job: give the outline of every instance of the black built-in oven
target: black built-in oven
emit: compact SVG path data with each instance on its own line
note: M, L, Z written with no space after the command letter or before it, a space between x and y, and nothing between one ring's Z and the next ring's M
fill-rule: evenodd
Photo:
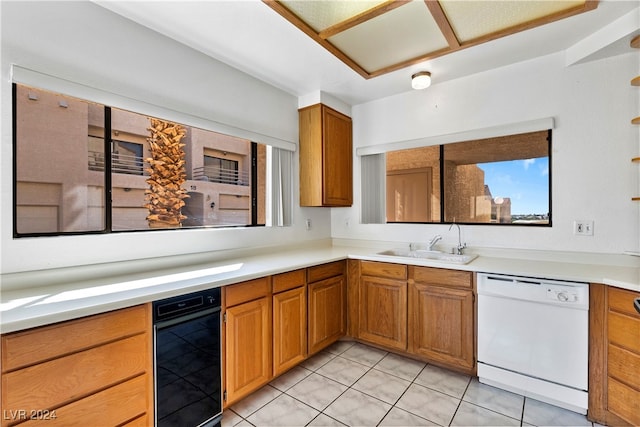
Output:
M221 351L221 315L220 288L188 294L155 302L153 304L154 339L155 425L161 427L190 427L219 425L222 416Z

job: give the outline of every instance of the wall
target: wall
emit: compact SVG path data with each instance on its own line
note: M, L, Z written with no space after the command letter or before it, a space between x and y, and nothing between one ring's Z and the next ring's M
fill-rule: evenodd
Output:
M638 52L631 52L609 58L566 67L564 53L559 53L432 86L424 91L414 91L352 107L354 130L354 147L362 147L435 136L550 117L554 118L552 165L552 198L553 228L480 226L462 226L463 238L470 246L616 253L639 250L638 202L632 202L630 198L638 193L638 166L629 162L638 152L638 128L630 125L630 119L637 115L639 95L637 90L628 83L639 71ZM444 225L424 225L393 224L385 225L359 224L359 190L355 192L354 208L334 209L332 213L332 237L339 238L407 242L426 241L435 234L443 234L445 247L457 244L457 232ZM594 220L594 233L592 237L573 235L573 220ZM356 191L360 188L360 160L354 156L354 184Z
M327 238L330 234L330 211L299 209L297 181L294 186L294 226L283 228L257 228L218 230L188 230L102 235L12 239L12 151L11 64L15 63L23 67L115 94L288 141L298 143L297 98L110 12L90 2L4 2L0 2L1 32L0 131L0 223L1 273L143 258L271 245ZM313 229L305 231L304 218L312 219ZM294 155L294 176L297 176L297 155Z

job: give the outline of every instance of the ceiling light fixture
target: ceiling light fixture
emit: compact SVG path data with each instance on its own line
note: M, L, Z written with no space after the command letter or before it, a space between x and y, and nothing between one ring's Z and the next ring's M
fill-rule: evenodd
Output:
M411 80L412 88L418 90L425 89L431 85L431 73L427 71L421 71L412 75Z

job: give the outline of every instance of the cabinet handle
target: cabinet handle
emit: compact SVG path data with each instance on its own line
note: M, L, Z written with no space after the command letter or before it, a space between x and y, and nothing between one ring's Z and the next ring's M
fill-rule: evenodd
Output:
M636 298L634 301L634 306L637 312L640 313L640 298Z

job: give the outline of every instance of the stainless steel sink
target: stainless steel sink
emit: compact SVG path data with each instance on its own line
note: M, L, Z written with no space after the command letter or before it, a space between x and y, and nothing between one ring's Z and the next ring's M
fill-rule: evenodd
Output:
M460 255L456 254L451 254L438 251L416 250L393 249L379 252L378 255L397 257L413 258L434 260L448 263L461 264L466 264L475 259L478 255L470 254L464 254Z

